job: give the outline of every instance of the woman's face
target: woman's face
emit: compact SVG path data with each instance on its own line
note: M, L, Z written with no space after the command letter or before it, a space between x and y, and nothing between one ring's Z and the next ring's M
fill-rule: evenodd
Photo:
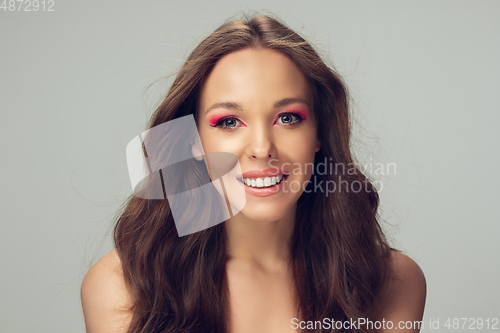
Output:
M317 138L317 129L313 103L312 91L304 75L288 57L277 51L266 49L254 49L248 48L231 53L221 58L207 77L200 93L200 102L197 116L200 137L205 152L230 152L238 157L242 171L241 186L245 187L246 203L240 213L249 219L257 221L274 221L280 219L293 210L298 199L307 185L312 173L315 153L319 150L320 144Z

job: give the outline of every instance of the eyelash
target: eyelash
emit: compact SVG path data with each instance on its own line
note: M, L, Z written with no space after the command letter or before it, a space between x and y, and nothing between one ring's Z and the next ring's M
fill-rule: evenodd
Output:
M238 127L244 127L242 126L236 126L232 127L226 126L223 125L226 120L230 119L234 119L241 122L237 117L229 116L227 117L221 118L215 125L211 125L209 126L216 127L221 127L221 129L226 130L232 130ZM285 115L291 115L291 116L296 118L296 120L290 124L282 123L289 126L295 126L302 122L304 120L299 114L292 112L287 112L280 114L276 119L276 120Z

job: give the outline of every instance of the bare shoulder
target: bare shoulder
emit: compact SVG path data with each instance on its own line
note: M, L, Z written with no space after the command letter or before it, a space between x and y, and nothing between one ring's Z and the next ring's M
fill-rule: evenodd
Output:
M379 305L377 317L381 320L392 321L395 329L399 332L419 332L420 327L418 322L422 320L425 305L426 295L426 282L424 274L422 270L416 262L407 256L397 251L392 250L390 260L391 272L381 293L379 301ZM415 323L409 327L396 327L400 321ZM386 329L382 332L388 332L393 330Z
M426 286L425 276L422 270L419 266L414 260L402 253L394 250L391 251L391 256L392 278L397 281L401 284L402 283L407 287L420 290Z
M100 259L89 269L84 278L81 287L81 299L86 328L87 333L113 332L114 333L125 332L129 324L132 317L132 299L125 283L120 259L115 249Z

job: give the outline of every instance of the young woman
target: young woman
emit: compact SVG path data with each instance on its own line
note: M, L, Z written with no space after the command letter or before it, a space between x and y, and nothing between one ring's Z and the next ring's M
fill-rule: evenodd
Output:
M131 195L118 219L114 237L116 249L102 258L89 270L82 284L82 300L87 332L127 332L131 333L176 332L370 332L379 331L418 332L424 309L426 286L423 274L415 262L388 246L377 220L378 194L367 177L354 165L350 150L348 95L342 79L322 61L313 48L302 38L283 24L267 16L257 16L251 19L234 21L224 24L199 44L184 64L164 101L152 116L149 129L190 114L194 116L204 152L227 152L237 156L241 169L246 202L242 210L221 224L179 238L168 200L150 200ZM336 165L323 168L327 172L319 172L319 163Z

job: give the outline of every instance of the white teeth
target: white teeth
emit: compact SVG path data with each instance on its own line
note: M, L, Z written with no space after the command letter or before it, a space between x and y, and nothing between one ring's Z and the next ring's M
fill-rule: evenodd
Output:
M242 178L242 182L248 186L261 188L262 187L267 187L280 183L283 178L283 175L279 175L277 176L261 178L256 178L252 179L248 178Z
M263 182L263 186L267 187L270 186L271 186L271 181L270 177L266 177Z

